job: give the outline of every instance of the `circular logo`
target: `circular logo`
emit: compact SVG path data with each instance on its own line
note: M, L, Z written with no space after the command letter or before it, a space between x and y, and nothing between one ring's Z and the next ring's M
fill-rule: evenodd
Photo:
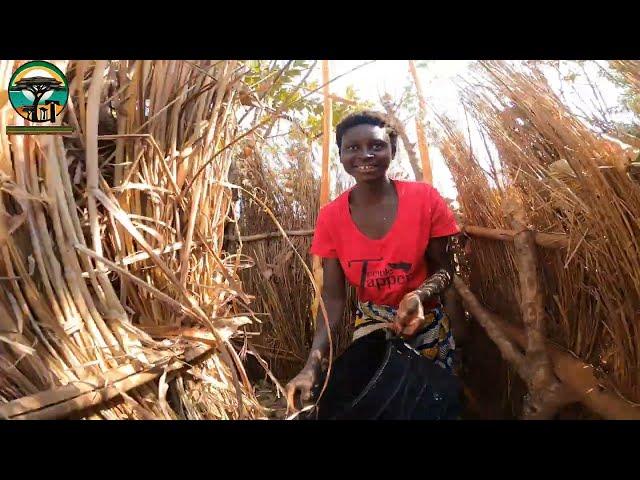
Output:
M49 122L55 123L56 118L61 114L67 104L69 92L68 83L64 74L53 64L43 61L31 61L18 68L11 77L8 90L10 102L17 113L28 121L39 123Z

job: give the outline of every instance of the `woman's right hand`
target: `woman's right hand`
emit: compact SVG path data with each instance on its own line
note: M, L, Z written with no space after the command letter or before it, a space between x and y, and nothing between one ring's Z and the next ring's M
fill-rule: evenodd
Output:
M423 303L418 293L414 291L405 295L400 302L397 312L395 321L391 329L397 334L404 338L412 338L421 328L425 326L425 319Z
M296 403L296 399L300 397L300 403L303 404L311 400L312 391L318 380L318 374L317 369L306 366L286 385L287 402L289 411L297 411Z

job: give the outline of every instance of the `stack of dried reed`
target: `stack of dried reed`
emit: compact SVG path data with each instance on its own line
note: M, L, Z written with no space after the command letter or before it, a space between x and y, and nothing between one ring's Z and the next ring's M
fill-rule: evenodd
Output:
M4 127L0 133L1 200L0 222L0 414L9 418L57 418L70 415L94 418L255 418L263 415L230 338L250 319L241 313L246 298L237 275L242 259L222 252L223 233L231 199L227 176L239 132L236 119L245 68L236 61L82 61L59 65L70 80L70 100L64 121L75 127L76 135L67 139L51 136L5 136ZM0 105L1 125L22 123L4 99ZM2 85L6 85L18 62L0 62Z
M319 206L320 180L314 175L311 141L302 135L293 133L279 145L271 144L272 149L251 147L246 149L246 154L238 163L238 179L255 192L270 210L269 215L263 207L241 193L238 225L243 237L250 239L235 247L255 261L255 267L241 272L244 290L256 298L251 306L260 322L249 329L260 334L253 344L269 363L270 368L279 379L287 379L296 374L306 360L315 333L315 321L312 316L313 286L303 264L294 255L291 243L311 268L310 244ZM351 309L347 309L345 320L337 334L336 353L340 352L346 344L349 334ZM263 238L262 234L275 231L274 218L279 222L284 230L290 233L287 240L279 236Z
M541 273L546 291L547 331L553 341L571 351L586 363L593 364L600 373L602 382L632 401L640 401L640 186L628 173L628 163L638 154L632 149L625 149L601 136L577 119L554 93L539 70L533 64L527 69L517 69L506 62L482 62L479 77L461 88L464 105L479 127L486 144L493 144L499 155L488 162L480 162L469 146L463 133L444 117L438 117L443 128L441 147L457 186L466 224L497 228L509 228L502 208L510 195L516 195L525 206L533 229L542 232L564 233L569 239L568 249L540 250ZM471 258L472 287L487 306L504 317L519 323L518 280L512 244L474 239ZM636 79L640 71L635 64Z

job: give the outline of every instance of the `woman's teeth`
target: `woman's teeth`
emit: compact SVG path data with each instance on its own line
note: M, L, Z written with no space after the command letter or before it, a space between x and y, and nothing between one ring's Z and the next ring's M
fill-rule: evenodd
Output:
M359 171L364 172L371 171L375 170L375 166L369 165L364 165L362 166L358 166L355 168Z

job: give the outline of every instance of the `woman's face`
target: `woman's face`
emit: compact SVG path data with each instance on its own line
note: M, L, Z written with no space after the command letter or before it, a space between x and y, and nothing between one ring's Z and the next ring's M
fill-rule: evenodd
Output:
M350 128L343 134L340 152L340 159L347 173L354 177L357 182L370 182L385 176L393 156L389 137L384 128L378 126L366 124L361 124Z

